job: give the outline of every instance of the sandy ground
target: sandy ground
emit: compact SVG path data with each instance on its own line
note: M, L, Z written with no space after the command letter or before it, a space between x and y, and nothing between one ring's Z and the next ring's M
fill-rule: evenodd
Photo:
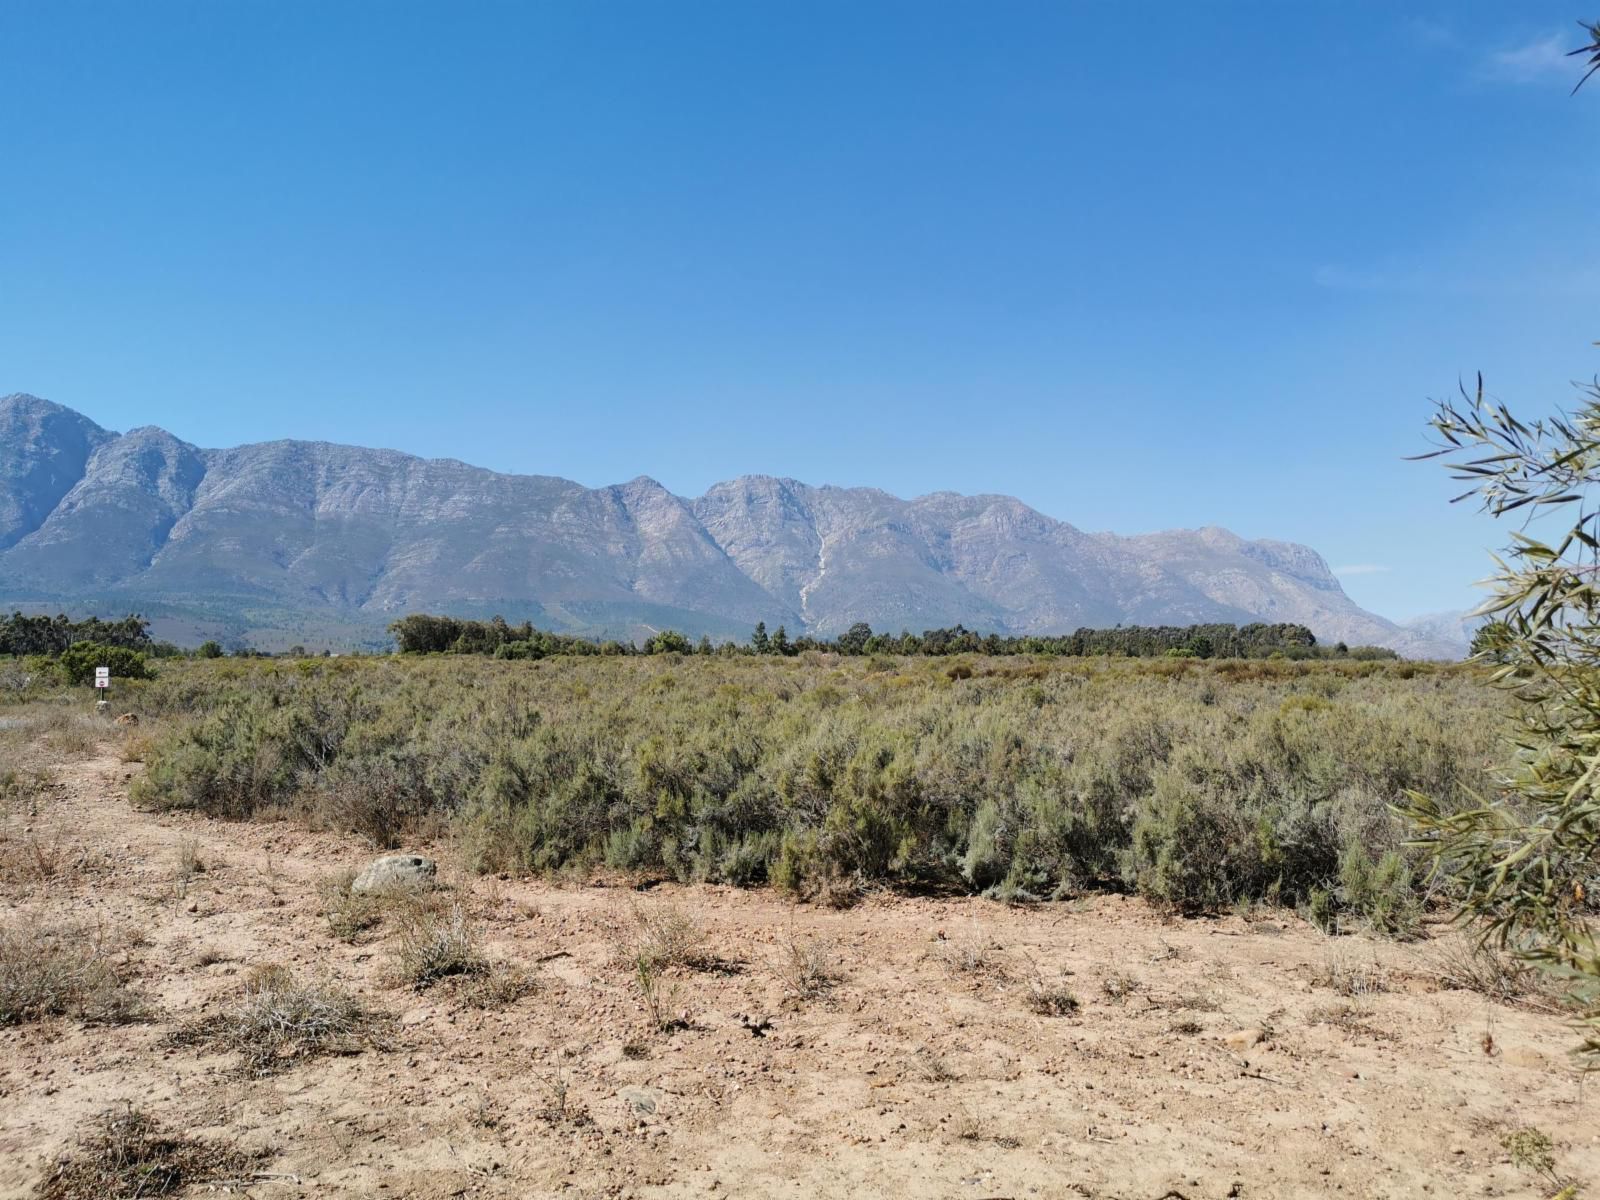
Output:
M107 753L62 768L35 814L7 814L7 839L39 838L63 853L52 879L0 879L4 920L68 916L139 933L125 968L154 1004L150 1021L108 1028L57 1020L0 1030L0 1196L25 1196L90 1116L126 1099L173 1127L262 1153L263 1178L244 1189L253 1196L792 1196L1039 1197L1546 1196L1556 1190L1510 1162L1500 1137L1530 1124L1551 1135L1561 1177L1584 1185L1600 1173L1596 1099L1564 1059L1574 1035L1559 1015L1492 1003L1474 992L1441 990L1429 965L1437 947L1324 936L1292 917L1171 921L1131 898L1013 909L988 902L883 896L842 912L724 888L590 886L461 877L438 845L443 877L480 921L491 955L534 970L538 989L495 1011L467 1007L449 986L418 993L387 982L395 933L381 928L352 945L334 938L320 912L317 881L372 857L358 841L277 824L242 825L133 811L125 787L137 767ZM264 1079L243 1075L232 1055L164 1044L176 1027L232 1004L249 967L273 962L332 977L399 1020L389 1048L303 1062ZM634 909L678 905L703 926L720 965L673 975L687 1028L654 1032L614 940ZM790 1003L773 965L789 937L822 941L841 982L819 999ZM1036 1016L1026 1002L1030 973L1066 977L1082 1006L1070 1016ZM173 875L182 843L193 842L206 869L180 894ZM1328 983L1333 974L1382 989L1345 997Z

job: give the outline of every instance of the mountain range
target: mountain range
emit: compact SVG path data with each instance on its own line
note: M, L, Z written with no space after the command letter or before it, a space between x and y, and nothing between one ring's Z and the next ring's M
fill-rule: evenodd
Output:
M1461 649L1434 629L1409 630L1357 607L1315 550L1285 541L1247 540L1216 527L1132 536L1084 532L1007 496L935 493L906 501L873 488L820 486L754 474L718 484L696 499L677 496L649 477L595 489L558 477L514 475L396 452L297 440L204 450L152 425L117 434L66 407L18 393L0 400L0 602L13 607L146 613L164 634L184 641L211 635L263 647L382 644L387 622L414 610L529 621L557 631L629 637L660 628L743 639L757 621L826 637L862 620L886 632L954 625L1009 634L1066 632L1081 626L1267 621L1304 623L1323 641L1383 645L1413 656L1452 657Z

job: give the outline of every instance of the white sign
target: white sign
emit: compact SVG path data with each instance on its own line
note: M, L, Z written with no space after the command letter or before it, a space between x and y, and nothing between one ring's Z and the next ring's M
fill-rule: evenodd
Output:
M97 667L95 670L95 687L98 689L108 689L110 680L110 669L107 667Z

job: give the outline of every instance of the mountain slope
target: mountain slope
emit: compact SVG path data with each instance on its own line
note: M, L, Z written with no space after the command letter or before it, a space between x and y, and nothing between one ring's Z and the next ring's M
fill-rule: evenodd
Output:
M525 619L560 630L628 636L669 625L693 634L743 637L756 621L832 636L860 620L889 631L955 624L1005 633L1046 633L1125 622L1296 621L1326 640L1389 645L1411 654L1449 653L1449 647L1365 612L1349 600L1316 552L1289 543L1245 540L1216 528L1128 537L1085 533L1006 496L941 493L905 500L871 488L818 487L765 476L742 476L686 501L646 477L596 490L556 477L503 475L450 460L426 460L393 451L290 441L206 451L150 426L119 436L58 405L21 395L0 399L0 601L83 607L124 605L209 622L262 643L337 637L381 640L386 621L403 612L429 610Z
M0 550L10 546L38 529L85 472L90 457L96 449L114 436L75 412L29 395L15 394L0 399Z

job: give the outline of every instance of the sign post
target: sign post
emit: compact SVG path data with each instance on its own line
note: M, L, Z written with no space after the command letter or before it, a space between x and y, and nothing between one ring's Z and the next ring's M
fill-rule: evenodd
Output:
M110 680L110 667L95 667L95 678L94 685L100 696L96 706L98 712L108 711L109 706L107 698L109 692Z

